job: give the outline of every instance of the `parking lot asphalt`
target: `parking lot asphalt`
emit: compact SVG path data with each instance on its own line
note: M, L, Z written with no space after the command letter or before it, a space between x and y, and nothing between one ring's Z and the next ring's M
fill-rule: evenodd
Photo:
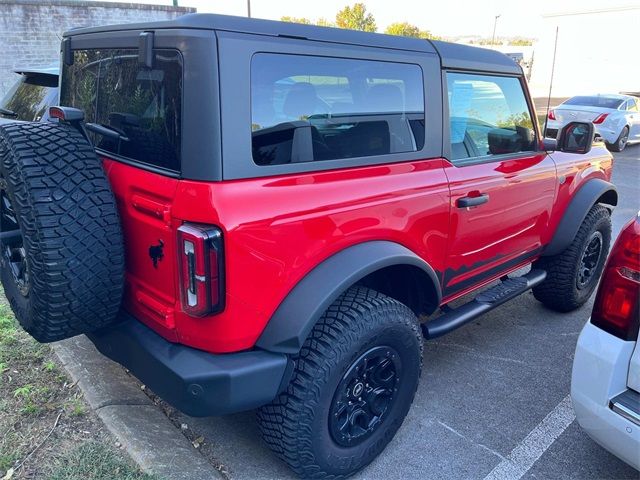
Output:
M591 441L575 421L569 398L571 369L576 341L583 325L589 317L593 299L581 309L568 314L559 314L545 309L528 293L443 338L426 342L422 378L412 407L400 431L384 452L355 479L435 478L523 478L638 479L640 474ZM253 411L228 417L198 419L182 416L177 420L204 437L202 452L218 465L223 465L231 479L259 479L294 478L286 465L276 458L261 441ZM640 210L640 145L636 145L615 156L613 181L619 189L620 202L613 215L614 236Z

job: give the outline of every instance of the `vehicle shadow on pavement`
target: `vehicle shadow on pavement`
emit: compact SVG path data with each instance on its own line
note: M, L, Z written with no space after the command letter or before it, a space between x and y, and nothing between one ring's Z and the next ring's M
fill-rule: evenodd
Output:
M591 310L591 302L575 312L560 314L546 310L528 293L446 337L425 343L423 375L411 410L398 434L381 456L354 478L371 479L418 478L483 478L511 452L569 393L572 359L578 335ZM178 420L204 437L202 453L228 469L230 478L254 479L295 478L285 465L277 459L261 441L254 411L230 416L198 419L184 416ZM533 466L525 478L535 471L547 478L622 478L637 479L637 472L592 442L574 421Z

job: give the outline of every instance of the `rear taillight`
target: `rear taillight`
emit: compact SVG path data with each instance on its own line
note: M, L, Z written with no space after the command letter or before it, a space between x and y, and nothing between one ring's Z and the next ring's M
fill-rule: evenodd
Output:
M551 120L556 120L555 114L554 110L549 110L548 115L548 119Z
M592 124L601 124L605 121L608 116L608 114L604 113L599 115L593 120Z
M189 315L199 317L218 312L224 308L224 273L222 233L218 228L193 224L185 224L178 228L178 253L180 265L180 292L183 311Z
M625 227L615 243L605 269L595 302L591 320L592 324L624 340L636 340L640 321L640 216Z

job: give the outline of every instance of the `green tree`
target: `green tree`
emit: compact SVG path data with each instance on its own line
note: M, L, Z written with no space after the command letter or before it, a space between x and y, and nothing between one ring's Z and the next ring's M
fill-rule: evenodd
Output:
M389 25L385 31L386 34L402 36L420 38L422 33L418 27L407 22L397 22Z
M437 40L442 40L442 37L432 34L430 31L426 30L420 32L420 37L418 37L424 39Z
M334 22L331 22L325 18L319 18L316 23L316 25L326 27L334 27L336 26Z
M420 30L418 27L407 22L397 22L389 25L385 31L386 34L403 36L416 38L427 39L440 39L429 31L425 30Z
M352 6L346 6L336 14L336 25L341 28L371 32L375 32L377 28L375 20L372 14L368 13L364 4L362 3L357 3Z
M529 46L533 45L533 41L529 39L519 38L515 39L510 40L508 44L512 46Z
M303 17L302 18L287 16L282 16L280 20L284 22L294 23L305 24L309 25L313 23L308 19Z

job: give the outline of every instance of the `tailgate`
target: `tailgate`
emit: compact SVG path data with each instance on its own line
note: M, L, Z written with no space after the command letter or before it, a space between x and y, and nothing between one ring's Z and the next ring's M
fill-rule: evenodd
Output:
M171 207L177 187L178 180L146 171L105 158L105 168L118 204L124 238L127 271L126 276L125 307L138 318L170 338L175 338L175 310L177 302L177 286L176 235L171 215Z
M599 116L603 111L597 111L593 108L585 109L569 109L559 108L554 111L557 120L564 124L575 121L584 122L591 122Z

